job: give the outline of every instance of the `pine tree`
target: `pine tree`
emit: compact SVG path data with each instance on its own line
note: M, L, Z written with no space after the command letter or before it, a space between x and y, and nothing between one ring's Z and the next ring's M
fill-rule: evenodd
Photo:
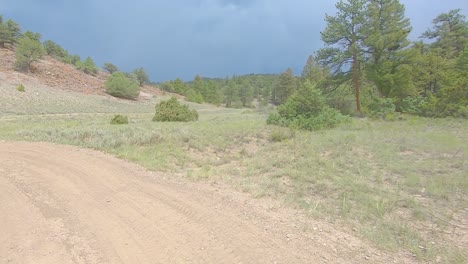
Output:
M234 80L228 80L226 86L224 86L224 91L225 101L226 107L230 108L236 106L236 104L239 100L239 93L238 88L239 88L236 84Z
M173 86L176 93L181 94L181 95L186 93L187 88L185 84L182 80L183 79L178 78L174 81L173 82Z
M19 39L18 44L16 50L16 69L24 71L25 70L30 71L31 64L39 60L45 53L45 52L40 41L36 39L32 39L26 36Z
M133 71L133 73L136 77L136 78L141 86L145 85L143 84L149 81L149 77L144 68L142 67L139 68Z
M468 21L466 21L466 17L462 14L460 9L450 10L448 13L443 13L433 20L433 28L423 33L422 37L435 40L435 41L431 46L435 48L439 48L443 56L450 59L456 58L465 48L468 43Z
M297 87L296 81L293 72L291 68L288 68L286 71L279 76L278 81L274 89L273 95L275 103L279 105L284 103L295 91Z
M240 85L239 94L239 98L242 103L242 106L245 107L251 107L252 105L254 91L253 87L249 84L247 83L243 83L245 84Z
M367 0L341 0L335 5L338 11L335 16L326 15L327 28L321 34L322 39L328 47L318 51L318 59L322 65L330 66L333 71L335 78L339 78L344 82L349 80L353 81L355 93L357 112L361 111L360 104L360 83L362 75L361 66L361 62L363 58L363 41L365 37L363 30L366 20L366 6Z
M3 17L0 16L0 47L5 47L5 44L13 45L17 44L19 37L20 39L21 33L21 29L19 25L17 23L10 19L11 20L6 21L6 23L3 22Z
M367 56L368 55L366 69L367 76L376 86L378 91L385 97L396 97L403 98L416 93L415 88L412 82L411 67L411 53L407 48L410 44L408 38L411 28L409 19L405 17L405 7L397 0L371 0L367 8L366 23L362 30L366 36L364 43Z

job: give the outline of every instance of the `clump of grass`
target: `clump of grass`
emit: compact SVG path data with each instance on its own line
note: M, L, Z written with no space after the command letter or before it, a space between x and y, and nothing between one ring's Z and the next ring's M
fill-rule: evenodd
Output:
M295 130L286 128L276 128L272 130L270 134L269 139L272 142L283 142L281 141L289 140L295 137Z
M111 119L110 124L128 124L129 122L128 117L126 115L122 115L118 114L116 115Z
M25 86L23 84L19 84L21 85L18 85L16 89L17 89L17 91L21 92L25 92Z

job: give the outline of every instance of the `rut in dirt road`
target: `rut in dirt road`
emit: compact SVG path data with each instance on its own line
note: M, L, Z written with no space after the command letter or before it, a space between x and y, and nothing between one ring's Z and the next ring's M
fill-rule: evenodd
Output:
M166 180L135 165L96 151L44 143L0 142L0 263L61 263L255 263L323 263L327 260L336 263L357 263L368 262L356 254L352 256L333 254L330 248L321 249L321 245L302 238L288 239L273 221L246 217L240 206L234 201L228 201L218 194L195 188L191 182L180 183ZM348 242L344 241L340 247L345 248Z

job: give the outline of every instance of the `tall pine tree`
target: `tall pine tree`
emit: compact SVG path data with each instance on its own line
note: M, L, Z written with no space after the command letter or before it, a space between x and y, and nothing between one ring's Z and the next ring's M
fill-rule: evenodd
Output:
M366 37L364 43L367 60L366 71L368 79L373 82L380 94L386 97L396 97L403 98L409 95L415 95L415 88L412 82L411 67L411 53L407 48L410 44L408 38L411 28L409 19L405 17L405 7L397 0L371 0L367 6L366 21L363 31Z
M335 78L338 78L344 82L352 80L354 87L356 102L356 108L359 113L361 111L360 94L360 83L362 75L361 67L361 63L363 56L363 41L365 37L363 30L366 18L366 0L341 0L335 5L338 11L335 16L326 15L325 21L327 22L327 27L321 34L322 39L327 47L318 51L318 60L323 65L330 66L333 71Z

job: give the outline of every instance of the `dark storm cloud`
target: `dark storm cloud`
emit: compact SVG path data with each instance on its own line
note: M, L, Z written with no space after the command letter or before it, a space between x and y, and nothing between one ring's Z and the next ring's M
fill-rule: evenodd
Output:
M71 51L84 57L90 55L101 65L105 62L112 62L127 71L142 66L147 69L153 80L160 81L181 77L187 80L200 73L205 76L222 77L227 75L247 73L278 73L291 66L298 74L309 55L322 46L319 33L325 27L324 18L325 13L335 14L334 1L322 0L291 0L287 1L259 0L202 0L184 1L180 0L166 1L142 0L127 1L121 0L106 1L88 0L1 0L0 13L21 23L25 29L41 32L44 39L52 39ZM433 0L406 0L408 15L412 20L414 28L412 37L416 37L430 25L430 21L438 14L457 7L468 10L464 0L445 1Z

